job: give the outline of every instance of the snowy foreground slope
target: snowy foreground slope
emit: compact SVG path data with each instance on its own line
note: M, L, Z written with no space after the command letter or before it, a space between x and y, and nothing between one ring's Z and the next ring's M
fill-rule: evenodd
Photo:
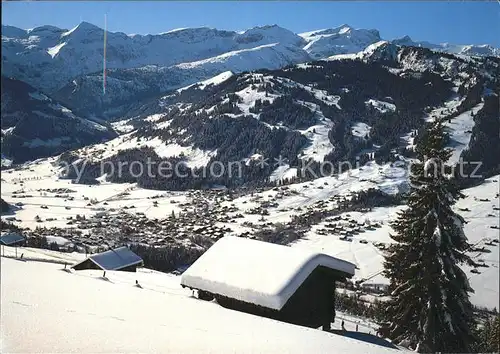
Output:
M495 307L499 309L500 302L499 281L499 267L500 253L498 240L500 239L500 201L498 197L494 197L500 192L500 176L498 175L488 179L482 185L464 190L466 198L459 201L456 206L457 211L464 217L467 222L464 228L465 234L468 238L470 243L474 244L477 248L484 248L490 251L486 253L476 252L472 254L475 262L483 262L489 266L485 268L478 268L479 274L471 272L471 268L466 268L466 272L469 276L469 280L475 293L471 295L471 299L474 304L479 304L491 308ZM496 244L490 242L496 240ZM463 211L467 209L471 211Z
M82 271L72 274L62 271L60 265L48 263L28 262L1 258L2 277L1 290L2 311L1 316L2 331L1 348L2 353L19 352L58 352L73 353L92 352L211 353L380 353L394 350L337 335L288 324L226 309L214 303L198 300L190 296L190 292L180 288L178 277L143 269L136 273L107 272L108 282L100 278L101 272L93 271ZM143 288L134 287L136 278Z

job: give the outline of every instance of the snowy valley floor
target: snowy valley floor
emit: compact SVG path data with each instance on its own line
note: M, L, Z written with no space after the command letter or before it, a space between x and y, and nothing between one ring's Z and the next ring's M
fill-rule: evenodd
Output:
M179 277L141 268L137 273L107 272L107 280L103 280L101 271L83 271L67 273L60 264L32 261L23 261L1 257L1 263L1 324L2 330L1 353L25 352L80 353L127 353L131 352L154 353L341 353L378 353L393 351L385 347L340 335L292 325L223 308L216 303L203 301L191 297L191 292L180 288ZM345 318L347 330L354 330L357 319L340 315ZM360 323L360 331L373 333L373 325ZM143 288L134 287L136 279Z

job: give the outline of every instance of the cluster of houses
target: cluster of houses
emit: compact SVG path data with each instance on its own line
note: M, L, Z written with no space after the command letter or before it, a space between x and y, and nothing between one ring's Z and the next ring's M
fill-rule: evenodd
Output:
M266 218L270 209L279 207L278 200L299 193L287 186L269 188L270 193L266 196L254 193L259 191L242 190L238 191L218 190L193 190L186 193L186 198L183 202L171 197L168 202L175 204L177 212L166 215L162 218L151 218L136 210L133 203L121 209L108 207L112 199L125 200L130 191L126 191L106 201L97 202L85 197L92 207L94 214L65 216L66 227L44 227L44 222L57 219L52 217L44 219L38 215L34 218L41 225L34 230L24 230L27 236L39 236L65 238L68 242L59 249L79 245L92 252L98 250L101 245L119 245L135 243L158 247L174 245L180 245L184 247L205 248L225 235L238 234L244 237L259 239L258 235L263 231L275 229L275 224ZM303 233L314 224L323 223L323 227L317 228L316 233L324 235L338 235L342 240L351 241L351 236L364 231L380 227L378 223L360 222L349 217L342 219L339 214L352 210L363 212L371 209L360 207L353 207L352 201L357 196L353 193L345 197L336 195L305 207L298 207L293 209L299 217L293 217L287 224ZM52 193L68 201L75 191L68 188L36 190L40 193ZM166 193L149 197L152 208L157 207L159 199L165 201ZM246 215L260 215L258 221L238 221ZM236 204L235 199L244 195L251 197L242 199ZM287 212L290 208L279 208L280 212ZM379 248L384 249L384 245L380 243ZM254 204L250 209L247 203ZM68 202L66 208L72 204Z
M159 246L180 243L189 247L193 239L207 238L213 242L233 231L231 225L246 214L252 214L252 211L241 211L235 204L223 205L222 202L230 202L246 193L231 193L227 191L212 190L200 191L187 192L187 202L181 202L171 199L170 203L175 204L181 212L169 214L162 218L148 218L143 212L137 211L133 204L120 209L108 207L108 202L96 203L85 197L95 214L89 215L77 214L63 217L66 227L44 227L44 222L58 220L54 217L42 218L43 212L35 216L35 221L40 224L35 230L25 229L27 237L33 236L58 237L67 239L69 244L84 245L90 249L97 248L105 242L110 245L121 244L131 242L145 244L152 246ZM68 202L74 190L61 188L56 190L38 190L39 193L55 193ZM257 207L260 215L265 215L268 207L273 207L268 200L263 200L257 195L253 200L262 204ZM255 231L271 226L272 223L259 223L250 227ZM160 195L150 197L152 207L158 206L158 199L164 196ZM287 187L277 187L278 194L284 195L289 192ZM125 192L115 198L125 198L129 193ZM71 209L69 202L65 209ZM246 235L251 236L252 232L247 231ZM42 209L49 208L45 205L41 205ZM16 221L14 215L12 221Z
M326 223L323 228L316 229L316 232L321 235L330 235L332 234L340 236L340 239L346 240L350 241L352 236L366 231L374 230L383 226L378 222L372 223L368 221L360 221L350 218L348 213L344 219L340 216L335 216L325 219Z
M61 228L56 227L48 228L39 227L34 230L26 230L25 233L29 236L62 237L74 244L96 247L105 243L110 245L128 243L137 243L158 246L176 243L182 243L186 246L186 242L195 237L205 237L213 240L217 240L232 231L230 227L222 226L217 219L206 215L189 213L172 216L162 219L148 219L144 213L117 212L102 211L88 217L82 216L68 217L71 227Z

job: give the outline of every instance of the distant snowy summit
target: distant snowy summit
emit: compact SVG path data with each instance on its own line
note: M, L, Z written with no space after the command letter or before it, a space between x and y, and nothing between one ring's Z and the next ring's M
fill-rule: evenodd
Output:
M490 45L485 44L479 45L460 45L447 43L435 44L430 43L425 41L416 42L412 40L409 36L405 36L399 39L392 40L392 43L403 46L409 46L422 47L437 51L447 52L451 54L465 55L470 56L500 56L500 48L496 48Z
M381 40L380 34L377 30L355 29L346 24L338 27L330 29L326 29L298 34L308 43L303 49L308 52L312 59L322 59L333 55L342 54L350 54L362 51L368 46Z

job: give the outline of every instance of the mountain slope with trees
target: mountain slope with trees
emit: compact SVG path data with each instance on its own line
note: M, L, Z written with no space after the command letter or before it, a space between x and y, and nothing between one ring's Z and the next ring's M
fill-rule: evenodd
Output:
M68 150L109 140L118 136L107 122L98 122L75 115L72 111L24 82L2 76L1 83L2 91L1 95L2 133L2 154L17 163L58 154Z

